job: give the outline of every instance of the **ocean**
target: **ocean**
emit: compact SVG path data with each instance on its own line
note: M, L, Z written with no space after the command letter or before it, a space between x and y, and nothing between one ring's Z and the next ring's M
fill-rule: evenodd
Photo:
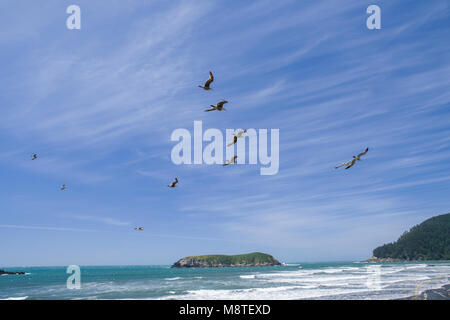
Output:
M450 282L450 262L426 262L422 263L395 263L373 264L353 262L307 263L293 263L280 266L266 267L187 269L176 269L166 266L80 266L81 289L68 289L66 283L69 276L66 272L67 267L31 267L3 268L9 271L25 271L26 275L0 275L0 299L168 299L273 299L393 299L411 296L426 290L438 288Z

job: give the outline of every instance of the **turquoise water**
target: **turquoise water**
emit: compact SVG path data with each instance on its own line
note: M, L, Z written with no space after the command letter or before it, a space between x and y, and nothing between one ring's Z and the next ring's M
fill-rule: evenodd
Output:
M449 283L450 262L403 263L387 264L370 264L350 262L333 262L329 263L298 263L272 267L189 269L173 269L168 266L111 266L81 267L81 289L67 289L66 280L70 275L66 273L66 267L36 267L2 268L8 271L25 271L27 275L12 275L0 276L0 299L389 299L412 296L419 285L421 291L442 286Z

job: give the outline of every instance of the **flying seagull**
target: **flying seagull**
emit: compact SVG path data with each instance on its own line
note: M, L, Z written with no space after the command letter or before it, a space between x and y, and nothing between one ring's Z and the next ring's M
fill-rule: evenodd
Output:
M37 154L33 154L32 157L31 161L32 160L38 159L37 158Z
M365 151L361 153L356 156L353 156L353 160L350 161L342 164L336 167L337 170L339 168L345 166L347 167L344 169L348 169L352 167L357 161L361 161L361 156L366 155L369 149L367 147Z
M238 138L242 138L243 134L247 132L247 129L243 129L245 130L241 130L236 134L235 132L234 136L233 141L226 146L230 146L236 143L238 139Z
M65 190L67 187L64 183L61 187L61 190Z
M145 229L142 227L136 227L138 228L134 228L134 230L138 231L142 231Z
M174 188L178 182L178 180L176 177L173 182L169 185L167 185L171 188Z
M225 164L222 165L225 166L226 166L233 163L234 164L236 163L236 159L239 157L237 155L233 156L230 160L227 160Z
M210 87L211 83L214 81L214 77L211 71L209 71L209 77L207 81L205 82L204 86L199 85L198 87L203 88L201 89L208 90L206 91L213 89L211 88Z
M204 111L206 112L218 110L219 111L226 111L226 109L222 106L227 103L229 102L225 100L223 100L219 102L218 101L217 105L211 105L211 108Z

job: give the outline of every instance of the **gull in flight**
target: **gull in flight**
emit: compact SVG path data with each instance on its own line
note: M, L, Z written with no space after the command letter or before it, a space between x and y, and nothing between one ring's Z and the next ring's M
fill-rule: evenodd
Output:
M37 158L37 154L33 154L32 157L31 161L32 160L38 159Z
M65 190L67 187L64 183L61 187L61 190Z
M211 71L209 71L209 77L207 81L205 82L204 86L199 85L198 87L202 88L203 89L209 91L207 90L212 90L212 88L210 88L211 83L214 81L214 77Z
M233 156L230 160L227 160L225 164L222 165L225 166L226 166L233 163L234 164L236 163L236 159L239 157L237 155Z
M235 136L234 137L232 142L227 145L228 146L230 146L236 143L238 139L238 138L242 138L243 134L247 132L247 129L243 129L245 130L241 130L233 135Z
M171 188L174 188L178 182L178 180L176 177L173 182L169 185L167 185Z
M219 102L218 101L217 105L211 105L211 108L204 111L206 112L218 110L219 111L226 111L226 109L222 106L227 103L229 102L225 100L223 100Z
M352 167L357 161L361 161L361 156L366 155L369 149L370 148L366 148L366 150L358 155L353 157L353 160L350 161L342 164L336 167L337 170L339 168L345 166L347 167L344 169L348 169Z
M142 231L145 229L142 227L136 227L138 228L134 228L134 230L138 231Z

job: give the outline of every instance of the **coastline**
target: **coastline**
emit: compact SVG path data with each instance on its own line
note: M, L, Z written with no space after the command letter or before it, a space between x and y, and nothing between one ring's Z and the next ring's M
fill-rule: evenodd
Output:
M362 263L421 263L440 262L450 262L450 260L405 260L401 259L385 258L379 258L375 256L373 256L370 258L359 262Z

